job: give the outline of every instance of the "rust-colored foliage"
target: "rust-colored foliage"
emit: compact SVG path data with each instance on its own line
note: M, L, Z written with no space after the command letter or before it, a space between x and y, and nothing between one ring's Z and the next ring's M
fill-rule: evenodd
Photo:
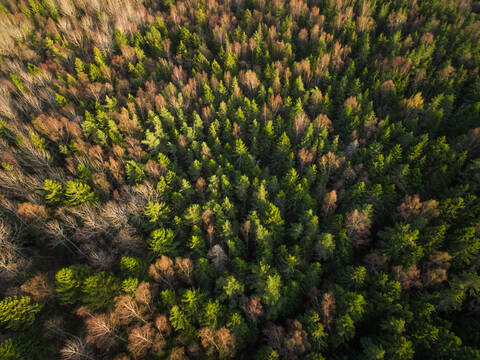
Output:
M17 209L18 214L25 218L26 221L32 222L36 222L45 221L48 216L47 211L45 206L41 205L34 204L29 202L25 202L18 205L18 211Z
M335 210L337 206L336 201L337 203L337 193L335 190L331 190L333 191L328 192L324 197L322 205L322 210L325 215L327 215L331 213Z
M21 290L29 295L36 301L48 301L53 299L55 295L55 289L53 285L52 280L47 273L38 273L33 277L28 280L21 286Z
M246 315L252 322L257 323L259 318L263 315L263 306L260 298L256 296L252 296L243 304L242 308Z
M334 319L336 310L336 301L335 297L333 293L325 293L322 298L321 304L321 308L322 320L325 326L330 327Z
M233 358L235 354L235 340L233 335L228 328L224 327L218 330L215 330L211 328L203 328L199 330L199 337L201 341L202 346L207 349L210 354L218 353L219 357L224 357Z

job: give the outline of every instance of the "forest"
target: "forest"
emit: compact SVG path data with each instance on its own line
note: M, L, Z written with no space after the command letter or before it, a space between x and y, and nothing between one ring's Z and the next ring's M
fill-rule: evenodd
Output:
M480 0L0 0L0 360L181 360L185 359L320 360L480 360Z

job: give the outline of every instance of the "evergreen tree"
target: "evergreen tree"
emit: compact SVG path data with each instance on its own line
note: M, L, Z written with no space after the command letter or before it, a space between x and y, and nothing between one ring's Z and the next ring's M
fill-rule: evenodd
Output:
M19 330L31 326L34 322L37 315L40 311L43 305L37 303L33 303L30 297L26 296L19 297L18 296L4 298L0 303L0 323L5 329Z

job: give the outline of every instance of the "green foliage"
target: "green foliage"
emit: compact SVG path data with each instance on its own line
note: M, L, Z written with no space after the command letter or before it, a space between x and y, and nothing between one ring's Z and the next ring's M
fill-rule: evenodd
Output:
M473 259L476 259L478 254L480 250L480 236L478 236L478 231L473 227L469 227L465 228L457 229L452 236L451 247L451 252L455 262L461 264L470 264Z
M405 225L396 224L396 227L390 227L378 234L385 242L385 254L391 257L393 264L408 266L416 265L423 254L423 248L416 243L419 235L419 231L411 229L409 224Z
M110 274L105 272L99 272L85 278L82 285L81 302L94 311L105 310L112 302L113 298L117 295L120 288L120 285L117 279Z
M226 296L226 298L231 299L235 298L241 295L243 295L244 289L244 285L239 282L234 276L229 276L222 281L220 281L221 286Z
M26 335L20 335L22 334L3 340L0 344L0 359L5 360L32 359L36 360L41 358L46 355L42 350L42 345L40 339L35 339Z
M14 360L21 359L23 355L18 343L16 342L11 338L5 340L0 343L0 359L9 360Z
M57 295L62 303L71 305L79 303L80 298L84 279L91 274L91 270L88 266L84 265L75 265L62 269L57 272L55 277L56 281L56 291Z
M144 273L146 269L145 263L142 259L133 257L127 257L125 256L120 259L120 269L122 273L124 276L128 276L141 277Z
M256 360L275 360L280 359L279 353L270 347L262 347L256 352L255 357Z
M77 168L77 176L81 179L85 181L87 181L91 180L92 173L90 169L83 164L79 164Z
M201 323L205 326L207 327L214 328L214 329L218 328L219 322L221 318L222 310L219 300L218 299L214 301L210 300L209 300L207 304L205 305Z
M316 257L317 255L319 260L329 260L333 254L335 249L335 243L333 235L328 233L321 233L314 246Z
M132 294L137 290L139 283L138 284L138 279L133 277L128 277L130 278L127 278L122 281L121 288L122 291L128 294Z
M318 351L322 350L326 345L326 339L327 333L325 332L325 328L322 322L321 316L317 312L310 310L305 313L301 319L304 327L308 334L310 342L315 350Z
M170 310L170 312L169 319L173 327L176 331L181 331L185 333L186 334L191 334L194 329L190 322L189 321L187 316L184 311L181 310L179 306L175 305Z
M62 185L58 182L54 180L49 179L45 179L44 184L43 190L46 192L45 197L46 202L51 204L55 204L61 202L63 198L63 190Z
M65 198L64 203L69 206L76 206L85 203L94 201L95 195L91 188L88 184L75 182L73 181L68 181L65 190L65 194L64 192Z
M266 280L265 289L262 300L268 307L274 308L278 303L281 297L282 281L280 275L275 274L273 275L268 275Z
M163 202L159 203L160 202L155 202L149 201L146 206L144 214L148 218L150 223L162 223L167 220L170 213L170 210L167 205Z
M123 137L114 121L109 117L105 111L103 111L101 106L97 106L95 115L88 111L85 111L85 119L82 125L83 133L96 144L105 147L110 143L114 145L122 143ZM106 100L108 107L108 96Z
M147 241L149 245L150 249L158 255L176 256L178 250L178 243L175 239L175 236L173 230L168 228L159 228L151 232Z
M14 74L10 74L10 77L15 86L23 93L28 92L27 88L24 85L20 79Z
M38 313L39 313L43 305L32 302L31 298L27 296L19 297L18 296L4 298L0 303L0 323L2 327L6 329L19 330L29 327L33 324Z
M58 108L62 108L68 104L68 100L63 96L57 93L56 94L56 98L57 106Z
M0 74L0 287L5 297L0 305L0 359L121 359L237 358L242 359L480 359L479 281L480 251L480 80L479 1L223 1L76 1L29 0L25 2L3 1L0 10L2 70Z
M128 181L132 184L140 184L144 182L146 178L145 172L139 164L138 164L133 160L128 160L126 164L126 172Z

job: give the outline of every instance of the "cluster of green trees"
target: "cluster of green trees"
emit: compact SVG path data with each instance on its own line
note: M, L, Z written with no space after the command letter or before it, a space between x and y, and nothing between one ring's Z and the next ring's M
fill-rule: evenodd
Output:
M480 359L480 18L478 1L290 0L183 1L123 0L0 0L0 333L0 359L226 359L446 359Z

